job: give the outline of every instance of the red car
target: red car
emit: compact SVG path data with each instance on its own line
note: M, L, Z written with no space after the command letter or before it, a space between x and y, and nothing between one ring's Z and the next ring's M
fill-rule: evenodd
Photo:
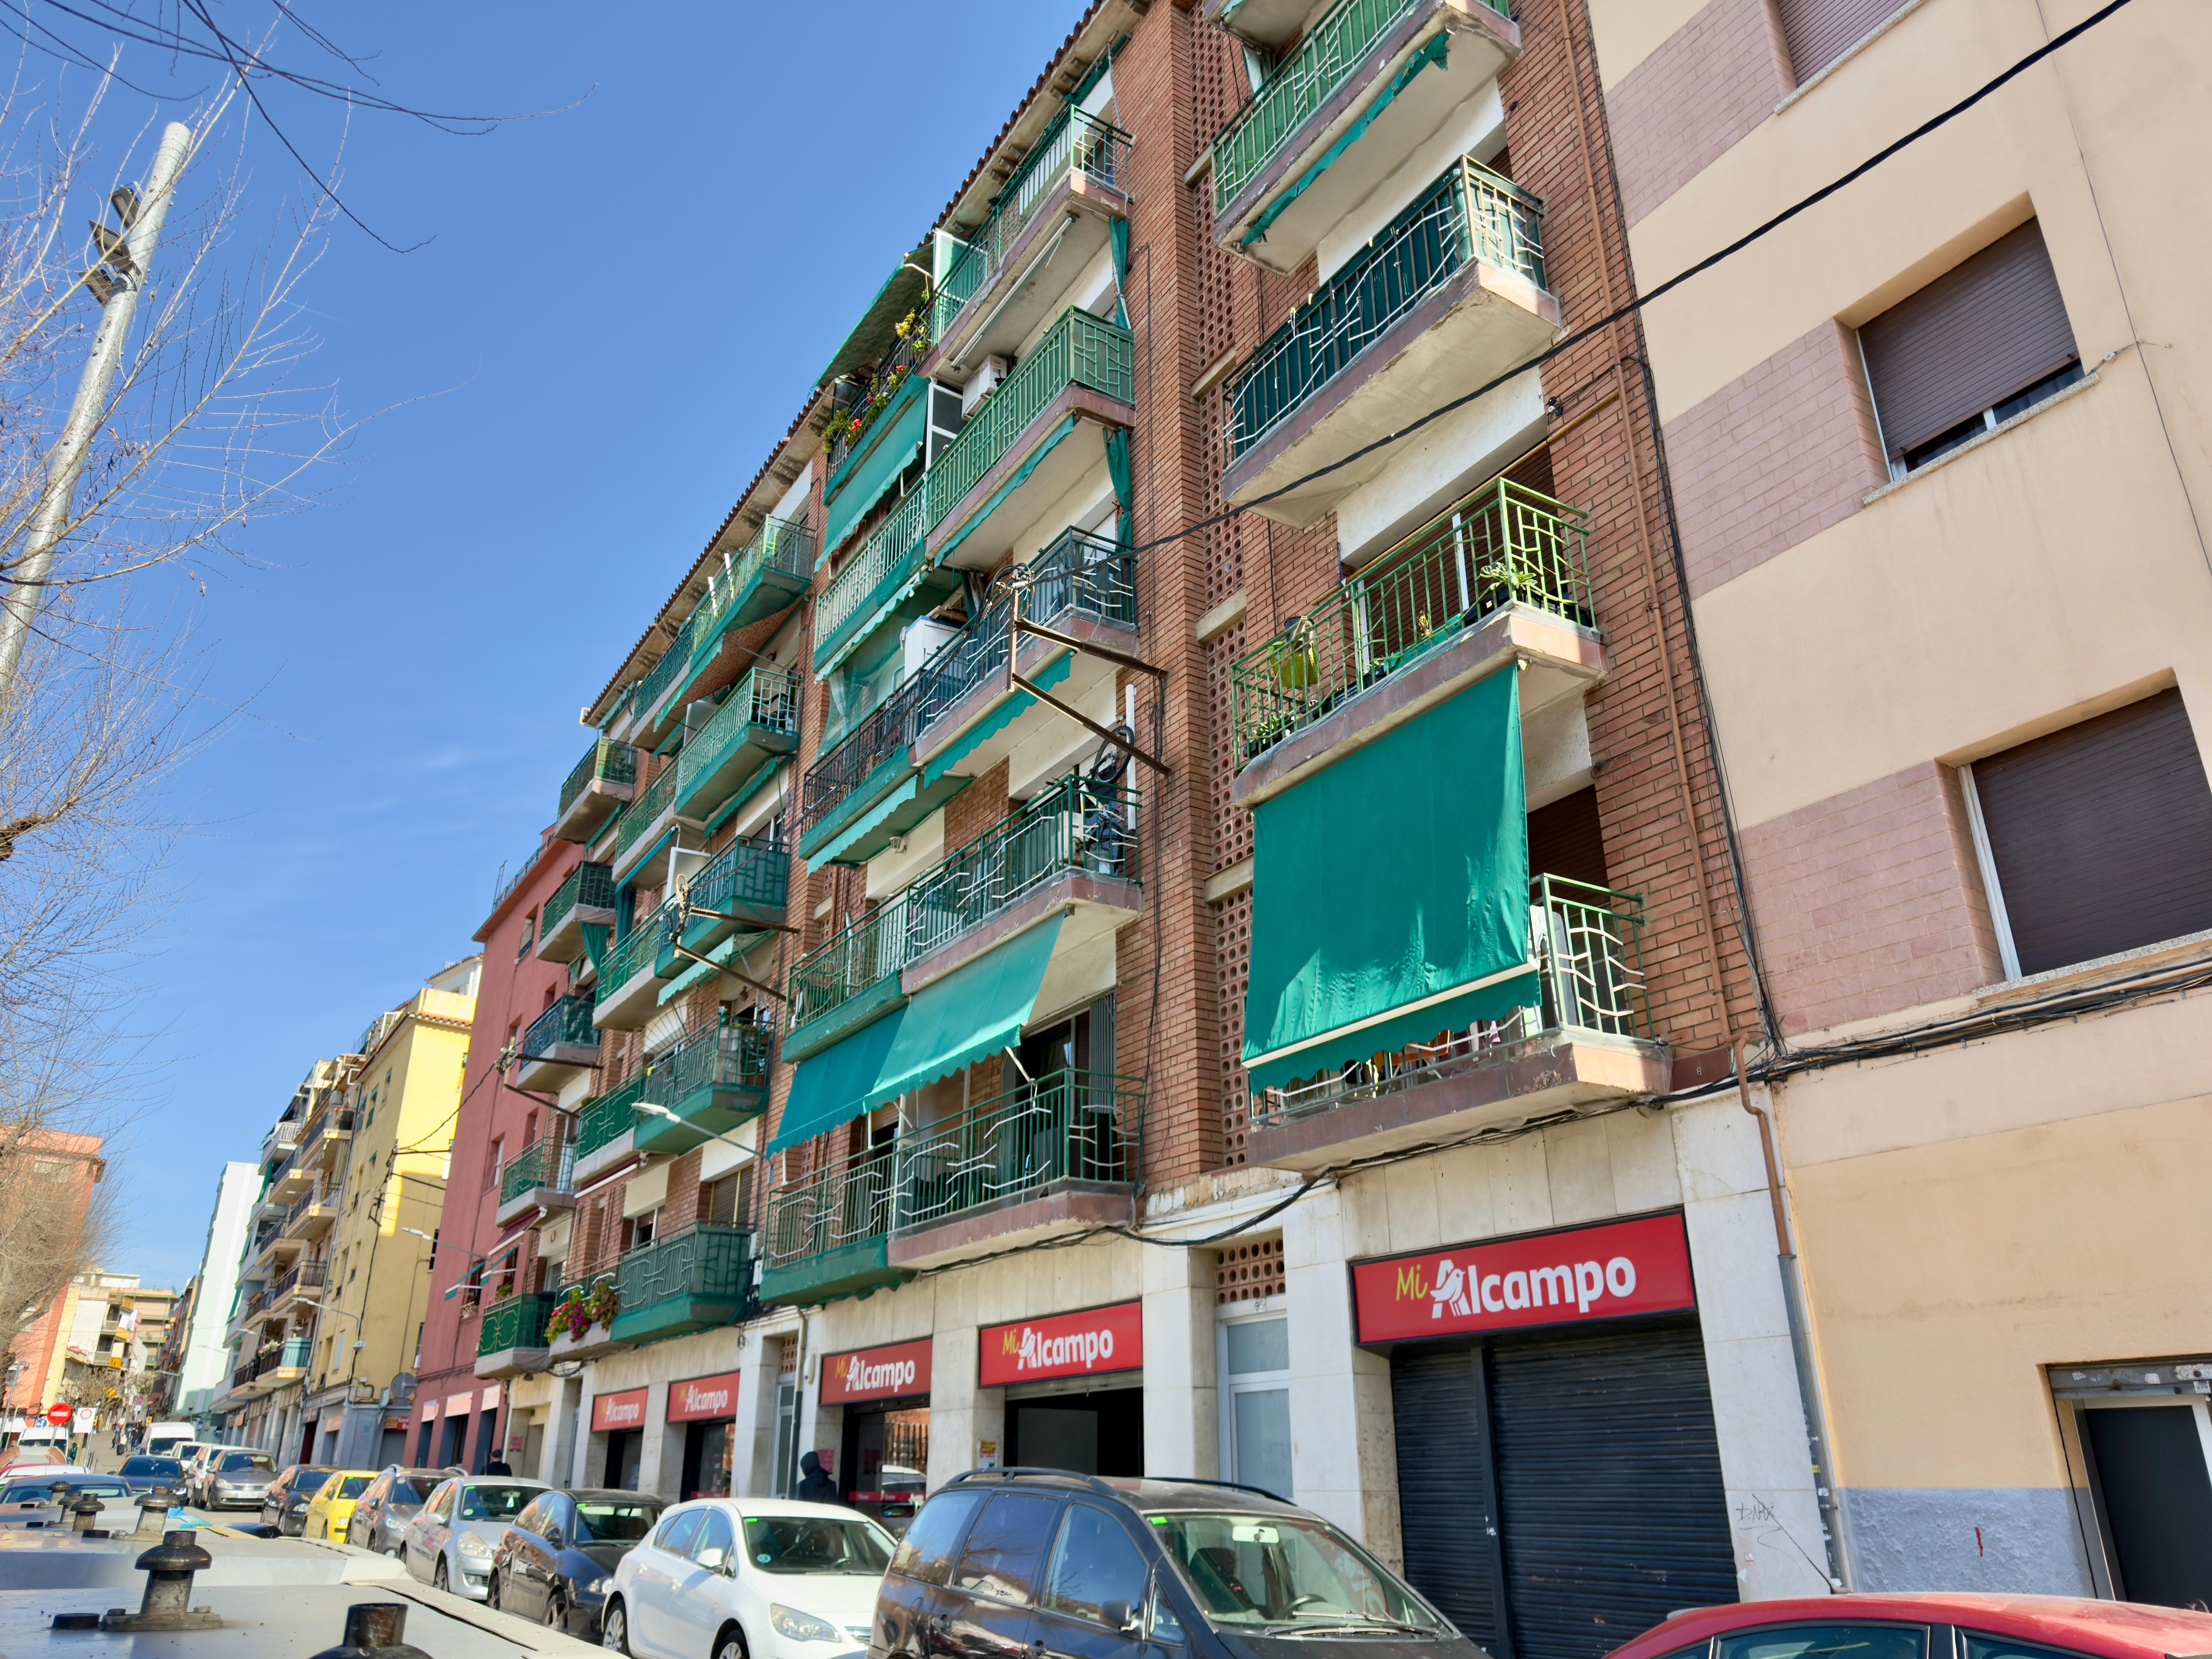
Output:
M1677 1614L1609 1655L1607 1659L2183 1659L2212 1655L2212 1613L2140 1604L2057 1596L1931 1593L1848 1595L1820 1599L1768 1601L1693 1610Z

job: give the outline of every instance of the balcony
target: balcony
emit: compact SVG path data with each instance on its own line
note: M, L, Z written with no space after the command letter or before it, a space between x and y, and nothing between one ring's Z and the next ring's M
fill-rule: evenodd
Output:
M552 832L556 839L579 843L592 841L609 821L633 798L637 752L629 745L603 737L591 748L563 781Z
M540 960L562 963L572 963L586 953L585 927L611 927L616 924L618 899L611 866L603 863L580 862L544 904L534 952Z
M910 1274L890 1264L888 1253L896 1188L895 1162L890 1149L884 1147L787 1181L771 1194L767 1203L760 1300L765 1304L810 1304L898 1284Z
M721 566L709 576L708 592L696 606L689 626L688 666L681 674L669 707L680 706L694 683L714 665L728 635L789 608L802 599L811 586L817 552L817 540L806 523L769 517L744 549L726 555Z
M1062 958L1140 914L1137 793L1073 775L1059 781L793 966L788 979L790 1029L783 1042L786 1060L802 1059L904 1003L911 994L1048 915L1065 911L1054 954Z
M1566 1111L1665 1094L1671 1077L1667 1048L1652 1038L1640 952L1643 908L1638 896L1543 874L1532 884L1530 951L1540 975L1542 1006L1496 1024L1471 1027L1291 1089L1270 1090L1251 1098L1247 1154L1252 1163L1303 1171Z
M630 705L635 723L631 734L642 739L649 748L675 703L678 688L689 681L697 613L678 629L667 651L639 680Z
M932 485L927 472L919 484L902 499L842 566L823 591L816 610L814 662L817 677L827 677L860 645L886 625L905 621L934 609L959 587L957 577L933 568L926 557L924 545Z
M1220 246L1284 275L1297 273L1328 232L1361 205L1521 52L1521 38L1506 0L1340 0L1315 22L1211 146L1216 239ZM1239 20L1246 29L1304 21L1262 15L1282 9L1279 0L1247 0Z
M790 871L790 849L782 842L764 837L739 837L690 876L684 887L683 946L697 956L715 951L717 960L726 959L730 951L717 950L734 940L742 946L781 926L785 916ZM672 976L663 998L688 975L703 975L707 969L679 953L665 937L655 968L661 975Z
M698 821L677 812L676 793L680 777L680 762L672 757L664 761L660 773L624 811L616 827L611 871L617 884L630 878L644 863L661 851L672 839L680 846L696 836L702 826Z
M311 1342L307 1336L285 1337L280 1343L263 1348L256 1357L254 1376L257 1389L264 1391L298 1379L303 1375L310 1361Z
M613 948L601 966L592 1018L599 1029L640 1030L658 1009L661 981L672 976L682 964L681 957L672 957L666 973L660 971L669 928L678 915L678 902L673 899L634 925L629 935Z
M674 1119L647 1111L637 1114L634 1143L637 1152L679 1155L757 1118L765 1108L769 1085L769 1043L768 1033L750 1024L730 1024L701 1031L654 1063L646 1073L638 1101L672 1111Z
M992 1252L1018 1235L1026 1243L1125 1221L1141 1174L1143 1085L1132 1079L1062 1070L1015 1087L941 1121L902 1135L896 1144L895 1210L887 1255L891 1267L917 1270Z
M325 1189L311 1192L303 1195L290 1206L283 1224L284 1233L293 1238L304 1241L317 1238L328 1231L338 1213L338 1197L335 1192Z
M302 1141L301 1158L303 1162L327 1170L347 1144L350 1142L356 1125L356 1112L350 1108L326 1107L311 1123Z
M322 1291L328 1283L329 1262L323 1260L303 1260L279 1276L271 1287L268 1305L272 1312L283 1310L289 1300L296 1295L309 1295Z
M556 1094L575 1079L597 1068L600 1062L601 1040L591 1000L570 994L556 1000L525 1030L517 1049L516 1086L528 1091Z
M1079 307L1067 310L1009 375L974 409L957 436L939 454L927 476L927 563L988 571L1005 562L1017 546L1041 538L1042 522L1084 478L1106 475L1106 434L1134 425L1134 352L1128 330Z
M801 689L796 672L764 665L757 666L738 683L706 724L690 735L678 762L672 809L684 818L705 823L753 781L769 762L796 748Z
M631 1160L635 1155L635 1131L640 1115L634 1110L635 1103L642 1097L645 1079L639 1076L587 1104L578 1115L572 1170L573 1182L579 1186L587 1185L604 1173Z
M932 323L939 363L966 369L991 355L1011 355L1049 313L1048 307L1091 267L1108 245L1113 223L1128 218L1127 174L1128 135L1082 110L1069 108L1047 129L999 195L988 217L947 270L935 297Z
M862 863L919 823L972 781L965 776L941 778L925 789L916 777L911 750L920 689L919 677L903 681L808 769L800 787L799 851L811 863Z
M553 1330L549 1321L548 1365L567 1360L587 1360L627 1349L629 1345L612 1339L611 1317L592 1323L580 1332ZM553 1304L556 1309L566 1300L589 1297L605 1286L611 1292L617 1277L615 1267L587 1270L562 1287Z
M513 1294L495 1301L484 1309L480 1323L474 1371L479 1378L504 1378L544 1370L550 1360L547 1322L557 1298L550 1293Z
M530 1215L549 1211L574 1209L575 1204L573 1173L574 1145L563 1139L541 1136L518 1152L501 1172L499 1201L495 1212L495 1224L503 1230Z
M1535 356L1561 336L1559 302L1546 290L1540 240L1541 204L1526 191L1465 158L1321 286L1227 383L1225 501L1300 527L1318 521L1347 493L1378 475L1394 459L1390 450L1351 459L1366 446ZM1338 469L1263 505L1257 499L1331 465Z
M300 1113L290 1110L274 1125L264 1139L263 1156L264 1161L273 1158L281 1159L297 1149L303 1127Z
M1525 663L1521 696L1523 718L1601 679L1607 666L1594 616L1587 565L1588 514L1501 478L1475 492L1340 586L1289 629L1231 665L1237 770L1231 799L1248 806L1280 793L1350 750L1365 746L1491 674Z
M256 1233L245 1255L245 1272L250 1274L257 1269L264 1269L280 1260L297 1252L301 1247L301 1240L286 1236L283 1219L265 1224Z
M736 1322L750 1301L754 1270L751 1232L740 1229L701 1224L665 1237L623 1256L616 1274L619 1308L609 1333L614 1340L633 1343L662 1339Z

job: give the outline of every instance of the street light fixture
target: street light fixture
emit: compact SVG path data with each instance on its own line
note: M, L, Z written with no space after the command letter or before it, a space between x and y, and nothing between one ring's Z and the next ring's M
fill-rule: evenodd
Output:
M679 1122L689 1122L665 1105L641 1101L632 1102L632 1109L635 1112L643 1113ZM754 1148L735 1139L726 1133L703 1130L710 1138L723 1142L744 1153L748 1161L757 1161L759 1154Z

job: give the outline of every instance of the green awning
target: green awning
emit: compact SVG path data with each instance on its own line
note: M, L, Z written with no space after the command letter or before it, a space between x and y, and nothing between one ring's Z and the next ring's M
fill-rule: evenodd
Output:
M827 532L820 550L824 559L836 550L875 505L895 487L906 471L921 454L927 434L927 401L923 394L929 383L918 374L910 375L898 394L862 439L870 446L861 456L841 467L828 496Z
M918 796L922 784L918 777L909 776L902 786L859 817L808 858L809 866L816 867L835 861L848 846L873 832L883 822Z
M995 736L1037 702L1029 691L1016 689L979 721L959 736L946 750L926 763L921 780L926 786L934 784L957 767L984 742ZM1074 664L1073 653L1064 651L1029 678L1042 690L1049 691L1071 677Z
M864 1111L863 1097L882 1073L886 1058L902 1025L905 1010L901 1008L799 1063L776 1133L762 1156L769 1156L842 1126Z
M937 550L934 559L940 564L949 561L954 550L981 527L1011 495L1021 488L1051 452L1073 433L1079 422L1078 417L1071 414L1036 449L1012 477L1001 485L984 505L967 520L958 532Z
M897 1030L877 1082L862 1098L862 1109L871 1109L954 1073L1016 1043L1030 1015L1064 919L1057 913L1044 922L992 949L915 994L901 1014Z
M1253 922L1243 1056L1255 1091L1285 1085L1538 1004L1540 982L1529 958L1528 860L1517 672L1495 674L1255 809Z
M799 1062L780 1126L764 1156L804 1142L1015 1043L1033 1010L1063 919L1059 915L990 951L920 992L907 1004Z
M928 264L930 243L926 241L891 273L823 371L817 384L826 386L857 367L883 361L896 339L896 328L898 321L926 301L930 283L924 268Z

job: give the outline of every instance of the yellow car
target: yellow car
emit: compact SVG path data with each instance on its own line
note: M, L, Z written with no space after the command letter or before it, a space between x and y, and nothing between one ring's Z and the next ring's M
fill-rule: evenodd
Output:
M318 1489L311 1501L302 1523L302 1538L343 1540L357 1500L378 1475L378 1471L341 1470L332 1473Z

